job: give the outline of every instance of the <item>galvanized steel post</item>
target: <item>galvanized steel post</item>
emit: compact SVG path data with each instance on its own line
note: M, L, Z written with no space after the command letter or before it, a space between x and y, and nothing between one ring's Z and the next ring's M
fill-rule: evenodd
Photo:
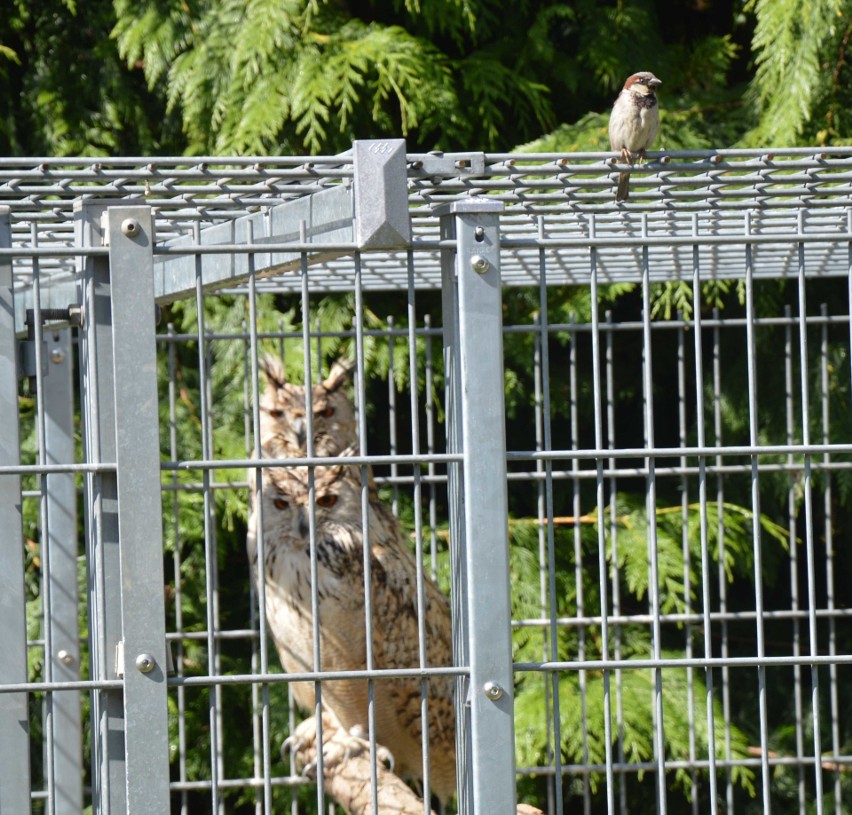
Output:
M160 485L159 422L153 276L153 222L150 206L124 206L108 208L106 225L109 253L114 357L116 464L121 575L127 806L129 814L169 811L169 770L162 518Z
M71 682L80 680L79 605L77 581L78 534L75 477L73 473L50 473L45 477L48 527L43 537L49 550L49 611L46 624L50 629L52 680L59 682ZM47 464L69 464L75 461L73 416L72 351L70 328L45 331L48 372L43 379L45 418L45 451ZM83 770L80 696L77 692L55 693L53 700L53 755L55 802L55 815L75 815L83 810Z
M27 658L24 577L21 476L14 474L0 476L0 565L0 655L0 684L27 682ZM0 812L30 813L30 769L28 701L26 692L0 693ZM0 465L20 465L18 415L18 380L12 269L12 260L0 257L0 418ZM0 210L0 248L12 246L9 209L2 206Z
M79 273L83 322L79 337L79 352L83 456L87 464L106 465L102 471L87 473L85 478L84 505L89 625L90 675L95 680L117 680L116 653L122 639L117 484L115 471L109 468L116 462L115 397L109 260L104 256L84 255ZM114 689L96 689L91 694L92 801L94 813L122 814L126 807L124 716L122 692ZM83 200L75 203L76 242L82 249L102 247L105 239L101 219L108 206L102 202Z
M499 223L502 204L483 199L469 199L440 209L442 239L456 239L456 248L444 251L442 259L445 365L447 379L448 451L463 453L462 467L449 467L453 575L455 660L470 667L469 683L459 689L457 730L460 811L465 814L507 815L516 809L513 703L513 680L507 510L507 493Z

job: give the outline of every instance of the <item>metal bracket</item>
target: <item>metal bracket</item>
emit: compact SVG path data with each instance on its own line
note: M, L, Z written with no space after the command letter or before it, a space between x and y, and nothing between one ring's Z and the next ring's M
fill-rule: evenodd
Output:
M27 339L18 342L18 351L17 366L18 378L30 378L30 393L35 393L35 380L37 375L35 333L35 310L30 308L26 310L25 323L27 330ZM65 308L47 308L41 309L40 314L42 323L60 323L78 327L82 325L83 313L81 306L73 304ZM48 364L47 343L42 340L42 376L47 376L49 371Z
M464 176L480 176L485 174L485 154L480 152L454 153L446 153L435 151L413 160L409 165L414 174L421 177L437 179Z
M115 652L115 676L120 679L124 678L125 672L125 656L124 641L121 640L116 643ZM166 676L172 676L176 675L175 665L171 648L171 645L167 640L165 649L166 663ZM138 662L139 658L137 656L137 667L140 671L145 672L143 668L139 666Z

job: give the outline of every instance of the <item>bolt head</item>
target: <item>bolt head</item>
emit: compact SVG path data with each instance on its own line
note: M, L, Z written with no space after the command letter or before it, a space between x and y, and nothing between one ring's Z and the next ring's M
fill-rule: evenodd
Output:
M489 681L484 684L484 690L487 697L493 701L496 701L502 698L504 691L502 687L497 683L492 681Z
M121 225L121 230L124 235L128 237L134 237L140 233L141 227L138 221L132 218L128 218L123 221Z
M477 272L481 274L487 271L490 267L489 261L483 256L476 254L471 257L470 260L471 267Z
M59 661L65 665L71 665L74 661L74 657L70 652L65 649L62 649L57 652L57 657Z
M50 352L50 361L56 364L62 363L65 359L65 352L60 348L53 348Z
M153 656L144 652L143 654L138 655L135 661L136 668L142 673L150 673L154 668L156 663Z

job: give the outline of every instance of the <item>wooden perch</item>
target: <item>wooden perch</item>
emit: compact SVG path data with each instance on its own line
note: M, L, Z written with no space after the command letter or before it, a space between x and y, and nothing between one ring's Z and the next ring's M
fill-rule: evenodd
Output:
M347 732L325 711L322 717L323 743L323 788L326 794L334 799L351 815L372 815L371 766L369 742ZM423 815L424 809L423 800L382 761L390 756L385 749L377 744L377 808L380 815ZM299 724L289 742L296 768L311 777L317 777L317 759L316 718L310 717ZM541 810L526 804L518 804L517 815L545 815Z

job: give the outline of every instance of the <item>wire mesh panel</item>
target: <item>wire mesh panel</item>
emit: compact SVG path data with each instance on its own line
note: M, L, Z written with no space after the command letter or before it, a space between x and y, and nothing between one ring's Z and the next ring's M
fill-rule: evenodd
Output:
M0 690L17 759L0 772L0 807L15 794L37 811L246 812L515 812L515 799L546 812L842 813L850 801L848 563L852 269L847 156L841 151L713 151L658 156L636 174L628 205L615 205L610 155L407 155L401 142L360 142L343 157L252 159L3 160L0 201L10 206L9 250L0 249L13 278L5 333L0 329L0 399L18 403L18 423L0 449L0 508L10 543L2 549L8 648L26 635L29 656L6 663Z

